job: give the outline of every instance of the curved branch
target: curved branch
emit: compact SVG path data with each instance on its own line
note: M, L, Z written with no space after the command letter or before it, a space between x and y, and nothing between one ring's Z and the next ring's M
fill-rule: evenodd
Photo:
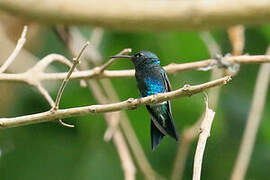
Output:
M3 128L13 127L31 124L44 122L71 117L82 115L86 115L98 113L103 113L115 111L119 111L125 109L133 109L140 106L153 103L157 103L165 101L179 97L190 96L197 93L201 92L213 87L226 84L227 82L231 80L230 75L225 77L199 85L189 86L191 85L185 85L184 87L177 90L165 93L162 93L150 96L144 98L136 99L131 98L125 101L120 102L111 104L101 105L95 105L80 107L65 109L54 111L48 111L40 113L18 117L12 118L0 118L0 127Z
M139 30L143 31L162 30L198 30L222 27L226 27L238 24L248 25L253 24L260 24L269 22L270 16L270 1L266 0L237 0L237 6L230 5L236 1L231 0L231 2L225 1L214 1L210 0L194 1L134 1L125 1L121 0L115 1L111 1L107 0L99 1L94 0L90 1L56 0L37 1L29 0L0 0L0 9L21 17L51 24L89 25L122 30Z

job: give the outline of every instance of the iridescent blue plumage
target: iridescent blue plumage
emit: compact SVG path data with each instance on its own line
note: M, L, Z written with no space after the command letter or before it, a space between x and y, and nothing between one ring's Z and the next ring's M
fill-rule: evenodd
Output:
M166 90L163 84L164 83L159 80L155 79L154 79L150 77L146 77L148 78L144 78L144 79L147 89L143 94L143 96L147 96L156 94L157 93L167 92L166 91Z
M160 61L158 57L153 53L149 51L142 51L132 56L113 56L116 57L130 58L134 64L135 68L135 76L137 81L137 85L141 95L144 97L160 93L171 91L171 87L167 76L165 71L160 65ZM168 135L177 140L178 140L178 136L176 130L172 116L171 110L171 106L170 101L166 101L161 103L155 104L146 105L146 107L149 112L151 116L151 135L152 149L154 150L164 136Z

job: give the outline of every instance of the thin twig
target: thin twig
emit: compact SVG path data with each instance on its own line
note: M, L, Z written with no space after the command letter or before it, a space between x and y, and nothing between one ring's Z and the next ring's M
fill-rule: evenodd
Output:
M54 101L47 90L44 88L39 80L39 74L40 72L44 72L47 67L53 62L57 61L68 66L68 67L72 68L73 64L67 59L63 56L55 54L50 54L38 62L35 66L31 68L25 73L23 74L27 75L24 77L29 80L28 83L37 88L37 89L45 98L48 102L50 104L51 108L54 108L55 107L55 103ZM70 127L74 127L74 125L71 125L64 122L60 119L58 120L63 126ZM76 67L74 70L77 71Z
M89 42L87 42L83 47L80 52L78 56L77 57L73 59L73 66L72 66L67 74L66 78L63 81L61 86L59 90L56 98L55 105L52 110L56 111L57 110L58 110L61 97L66 86L69 80L71 75L76 67L79 63L79 60L83 52L89 44Z
M21 35L20 39L19 39L15 48L9 57L5 62L0 68L0 73L3 73L15 59L21 50L26 41L26 36L28 27L26 26L25 25Z
M252 153L256 138L256 136L259 126L264 107L266 99L267 91L269 85L270 77L270 64L263 64L260 68L257 78L251 106L246 126L240 147L240 148L234 168L231 176L231 180L243 180L245 176Z
M61 98L62 95L67 84L69 80L71 75L76 68L76 67L80 62L79 60L83 52L89 44L89 42L87 42L83 47L79 53L79 55L75 58L73 58L73 63L69 70L69 71L66 77L63 81L59 89L56 99L55 103L51 110L53 111L57 111L59 109L59 105ZM61 120L63 119L59 119L58 122L64 126L72 128L74 127L74 125L68 124L63 121ZM44 66L46 66L45 64Z
M215 115L215 112L211 109L209 109L208 104L208 100L206 100L206 107L205 116L203 120L201 125L199 138L196 150L194 159L193 176L193 180L200 180L201 174L201 170L203 157L204 151L206 144L207 139L210 135L211 126Z
M60 109L56 111L48 111L40 113L29 115L12 118L0 118L0 127L3 128L13 127L20 126L37 123L45 122L64 118L77 116L82 115L87 115L92 114L109 112L118 111L125 109L132 109L148 104L154 103L158 103L180 97L189 96L193 95L197 93L201 92L216 86L227 84L227 82L231 80L230 76L226 76L226 77L205 83L204 84L189 86L191 85L185 85L184 87L177 90L165 93L156 94L151 96L146 97L137 99L129 98L128 100L116 103L101 105L96 105L79 107L66 109Z

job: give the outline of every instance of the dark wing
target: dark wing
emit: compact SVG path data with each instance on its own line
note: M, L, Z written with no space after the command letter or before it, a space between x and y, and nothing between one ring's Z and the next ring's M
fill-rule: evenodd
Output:
M169 81L168 77L164 69L161 70L163 70L162 73L162 77L164 81L163 81L165 84L165 86L167 90L167 92L170 92L172 90L171 85ZM171 102L169 101L167 101L168 103L170 116L172 114L171 111Z
M170 119L170 123L168 123L172 126L168 129L170 129L170 132L167 131L167 133L168 133L177 140L178 140L178 136L177 131L175 127L174 121L172 116L171 103L170 101L167 101L168 109L168 114L170 118L168 119ZM172 90L171 85L168 78L166 73L164 69L161 70L163 70L162 72L162 76L164 81L162 82L165 82L165 85L168 93L169 92Z
M166 73L164 69L162 69L162 77L165 83L166 88L169 93L172 89L171 86L171 85L168 78Z

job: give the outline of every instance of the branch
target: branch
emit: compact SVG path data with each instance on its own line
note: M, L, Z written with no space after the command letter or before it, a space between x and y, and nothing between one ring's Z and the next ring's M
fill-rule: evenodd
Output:
M209 109L208 104L208 100L206 100L206 107L205 116L202 122L200 129L201 133L200 133L198 142L194 159L193 178L193 180L200 180L201 174L201 169L203 157L204 152L206 144L207 139L210 135L210 132L215 113L213 110Z
M48 102L53 109L53 110L57 110L59 105L60 99L64 89L65 85L71 74L77 68L75 68L77 61L74 61L74 64L73 64L63 56L52 54L50 54L38 62L35 66L30 69L25 73L21 73L25 75L24 77L26 82L37 89L44 97ZM34 77L38 77L38 74L45 71L45 70L53 61L58 61L68 66L70 66L70 71L67 75L67 78L65 78L61 87L60 88L58 95L56 99L56 104L53 100L49 93L42 85L39 78L32 78ZM22 49L22 48L26 41L27 26L24 26L24 28L20 38L15 48L12 53L0 69L0 73L4 72L15 59L16 57ZM71 126L59 120L59 121L62 125L71 127Z
M31 83L32 79L38 82L48 80L63 80L67 75L67 73L52 73L36 72L35 76L33 76L27 72L23 73L17 74L0 73L0 81L9 81L24 82ZM136 71L132 70L105 70L101 73L100 68L101 66L90 70L75 72L71 75L70 79L78 79L101 78L114 78L133 77ZM178 64L173 63L163 67L168 74L172 74L183 71L192 70L198 70L202 68L207 68L208 70L213 69L218 67L219 62L215 59L209 59L195 62ZM270 55L256 55L252 56L246 55L241 56L225 56L223 60L229 63L229 64L234 63L246 64L253 63L270 63ZM67 59L60 55L54 54L55 58L60 59ZM48 57L53 55L49 55L43 58L44 59Z
M250 158L252 154L253 147L255 143L256 137L264 107L265 101L266 101L267 91L270 79L270 64L263 64L260 69L258 75L256 82L255 89L251 106L247 122L242 141L236 162L235 166L232 173L231 180L243 180L245 176L248 166Z
M202 118L198 118L200 119L193 125L192 126L185 129L184 130L181 135L181 142L178 148L178 150L174 164L171 180L179 180L183 179L184 172L186 161L190 147L195 138L198 136L200 127L202 120Z
M238 24L248 25L255 24L261 24L269 22L270 16L270 2L267 0L241 0L237 1L237 6L231 7L235 1L214 1L210 0L194 1L134 1L125 1L121 0L115 1L84 1L62 0L49 0L43 1L23 0L0 0L0 9L17 16L46 23L53 24L88 25L114 29L127 30L155 31L160 30L198 30L214 28L227 27Z
M74 108L64 109L60 109L55 112L49 111L44 112L35 114L12 118L0 118L0 124L1 128L15 127L25 125L44 122L51 121L57 119L72 117L81 115L85 115L118 111L125 109L133 109L140 106L153 103L157 103L165 101L179 97L190 96L197 93L201 92L213 87L225 84L232 79L228 76L225 77L199 85L189 86L191 85L185 85L184 87L177 90L165 93L162 93L142 98L138 99L129 98L128 100L116 103L103 105L94 105Z

